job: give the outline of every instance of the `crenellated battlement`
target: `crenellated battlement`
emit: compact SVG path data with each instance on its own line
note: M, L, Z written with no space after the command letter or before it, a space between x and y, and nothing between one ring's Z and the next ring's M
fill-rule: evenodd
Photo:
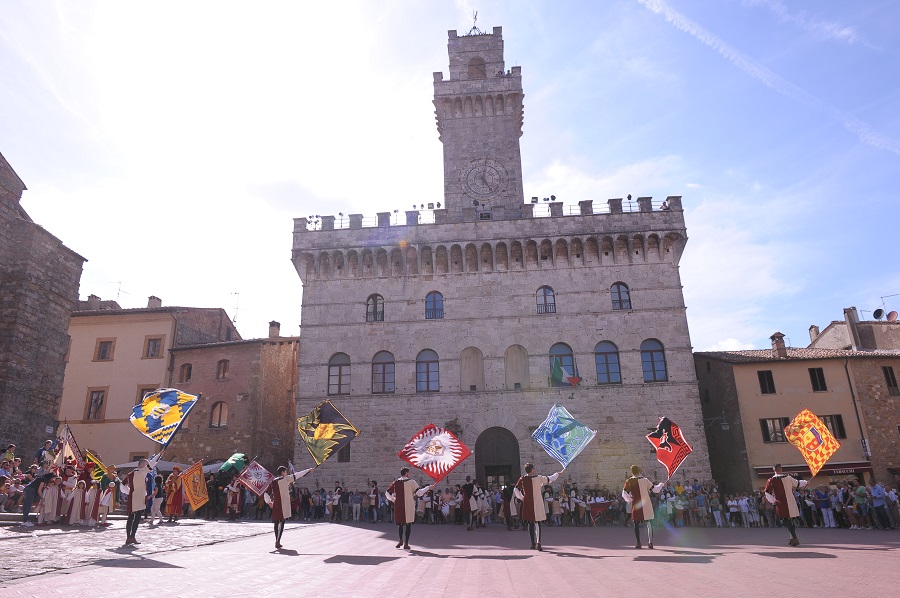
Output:
M580 202L578 214L564 214L562 201L549 204L550 216L500 220L482 220L477 218L455 223L420 223L418 211L406 211L406 224L391 224L391 212L379 213L376 226L365 227L362 214L349 214L346 228L335 228L334 216L321 216L321 228L310 230L308 218L295 218L292 259L302 281L348 278L434 275L667 262L678 264L686 239L686 233L680 196L669 196L666 201L668 209L653 209L651 197L638 198L638 210L624 212L621 199L608 199L608 211L594 214L591 200ZM527 212L532 213L537 204L526 204Z

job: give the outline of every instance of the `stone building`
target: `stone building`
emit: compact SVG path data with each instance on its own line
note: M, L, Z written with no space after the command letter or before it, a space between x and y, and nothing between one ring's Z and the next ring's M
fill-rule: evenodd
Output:
M810 341L809 348L864 350L900 350L900 321L897 321L897 312L893 311L888 314L886 320L860 320L856 307L844 308L844 320L834 320L821 332L815 324L809 327Z
M842 445L814 480L814 484L850 479L867 482L870 472L880 479L892 482L895 474L900 474L900 389L897 385L896 372L900 370L900 351L890 350L870 351L786 347L781 332L772 336L773 349L720 352L699 352L694 355L711 456L713 477L729 491L746 491L763 485L774 463L782 463L786 472L810 479L810 471L800 452L785 440L784 428L804 407L818 415Z
M26 186L0 154L0 442L4 447L11 442L17 444L19 454L28 458L54 433L62 389L66 355L69 344L68 328L70 315L76 305L84 259L31 219L19 203Z
M173 379L174 355L171 350L177 347L224 341L240 340L240 336L226 312L219 308L202 308L163 306L159 298L151 295L146 308L123 309L114 301L104 301L92 294L87 301L79 302L77 311L73 312L69 328L71 343L65 367L65 378L58 416L59 422L67 422L81 448L98 454L107 464L120 464L157 452L159 445L140 434L129 421L133 406L141 400L146 392L170 385Z
M469 473L490 484L516 479L527 460L546 473L560 469L529 436L556 402L598 431L598 437L566 472L581 484L619 486L631 464L642 463L650 475L665 478L644 437L664 414L682 426L695 451L682 468L688 477L708 478L710 473L678 265L687 239L680 197L667 197L668 209L654 211L651 197L638 197L637 208L616 198L602 206L584 198L573 213L560 202L524 201L519 143L523 117L522 69L505 67L501 28L490 33L461 36L449 31L450 77L434 73L434 103L444 155L445 196L407 213L404 225L390 225L390 213L378 213L377 226L363 226L363 214L349 214L348 228L335 228L334 216L323 216L319 228L300 217L294 221L293 262L304 284L297 415L303 415L329 397L362 432L346 453L327 462L318 481L342 480L350 488L395 477L400 465L396 452L426 423L453 428L475 453L447 479L458 484ZM313 462L302 446L296 449L297 467ZM550 377L556 360L568 374L561 380Z
M201 459L206 463L223 461L236 452L244 452L271 470L293 460L299 341L298 337L280 337L280 323L271 321L269 338L191 345L172 348L172 386L202 397L166 451L166 459L188 463Z

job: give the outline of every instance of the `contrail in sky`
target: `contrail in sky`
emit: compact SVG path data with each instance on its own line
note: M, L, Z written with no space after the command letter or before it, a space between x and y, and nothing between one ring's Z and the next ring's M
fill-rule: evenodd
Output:
M880 133L873 131L869 125L852 115L848 114L810 94L794 84L774 73L728 44L687 17L670 7L665 0L636 0L653 12L664 16L666 20L678 29L694 37L717 52L733 64L746 73L782 95L820 110L841 123L849 131L855 134L862 142L874 147L900 155L900 143Z

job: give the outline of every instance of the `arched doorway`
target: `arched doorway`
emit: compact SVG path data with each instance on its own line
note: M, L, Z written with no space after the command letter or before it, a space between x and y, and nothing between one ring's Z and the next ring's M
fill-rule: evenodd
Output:
M515 436L507 429L500 427L493 427L482 432L476 440L475 447L476 478L489 488L495 485L500 486L511 483L515 483L521 474L519 444Z

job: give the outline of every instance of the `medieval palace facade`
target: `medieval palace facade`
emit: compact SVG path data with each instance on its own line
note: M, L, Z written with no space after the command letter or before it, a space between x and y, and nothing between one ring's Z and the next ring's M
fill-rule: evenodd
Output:
M475 453L447 479L454 485L470 474L489 484L514 480L527 460L546 473L560 469L530 436L556 402L599 433L596 439L565 473L578 484L619 486L633 462L665 480L645 436L663 414L679 424L695 450L677 475L708 479L710 472L678 264L687 239L680 196L667 197L667 210L654 209L651 197L638 198L636 207L622 199L582 200L571 215L561 202L539 203L525 200L519 145L524 112L521 68L505 69L501 27L491 33L461 36L449 31L450 78L434 73L437 126L444 153L445 194L426 211L407 211L404 225L391 225L391 213L378 213L377 226L363 226L362 214L349 215L348 228L335 228L334 216L323 216L320 227L311 227L305 218L294 219L293 262L304 284L297 410L300 417L328 397L363 433L314 476L325 487L337 480L352 488L362 488L368 479L383 483L396 476L401 463L395 453L428 422L453 429ZM298 468L312 463L303 445L295 453ZM565 370L562 380L552 376L554 362Z

